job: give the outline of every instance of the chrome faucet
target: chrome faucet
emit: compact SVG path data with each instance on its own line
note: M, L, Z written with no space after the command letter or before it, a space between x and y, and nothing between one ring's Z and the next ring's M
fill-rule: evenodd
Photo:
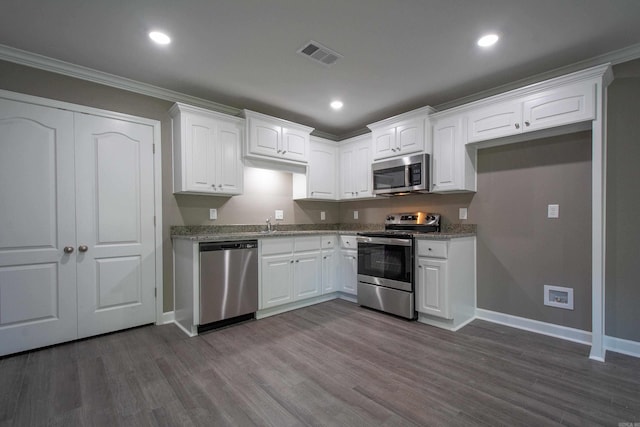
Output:
M270 232L272 231L272 225L269 217L268 219L267 217L266 222L267 230L265 231Z

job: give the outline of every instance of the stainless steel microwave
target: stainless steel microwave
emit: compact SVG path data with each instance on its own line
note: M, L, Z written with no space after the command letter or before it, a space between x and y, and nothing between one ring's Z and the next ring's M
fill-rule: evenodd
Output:
M372 164L373 180L373 194L387 196L408 194L414 192L420 192L425 193L430 191L429 172L430 157L428 153L415 155L383 161Z

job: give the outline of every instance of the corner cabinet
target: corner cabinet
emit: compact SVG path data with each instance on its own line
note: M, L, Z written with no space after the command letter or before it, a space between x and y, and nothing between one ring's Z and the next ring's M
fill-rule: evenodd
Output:
M338 147L336 142L314 137L310 137L310 154L306 174L293 173L293 200L338 200L338 178L337 167Z
M374 197L372 192L371 147L371 136L369 134L357 137L343 141L340 148L339 161L340 191L339 200L347 200Z
M246 132L247 136L246 147L246 155L253 158L272 160L277 160L292 163L307 163L309 158L309 138L313 128L308 127L248 110L244 110L246 121Z
M432 192L437 193L476 191L476 169L477 149L472 146L465 146L463 135L464 118L462 114L433 116L433 134L432 177L433 181Z
M431 152L430 135L429 114L433 113L435 110L430 107L424 107L385 120L368 125L372 132L373 148L373 161L377 160L414 153Z
M418 314L418 321L451 330L457 330L472 320L475 316L476 300L476 244L475 237L467 237L455 238L448 240L433 240L421 239L417 240L417 255L415 260L416 282L416 310Z
M242 126L243 120L238 118L187 105L176 103L169 111L172 120L174 193L201 194L221 196L229 196L242 194L243 188L243 166L241 154Z

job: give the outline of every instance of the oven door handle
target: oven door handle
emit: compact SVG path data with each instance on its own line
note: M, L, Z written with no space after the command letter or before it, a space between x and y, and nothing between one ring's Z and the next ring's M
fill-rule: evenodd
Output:
M412 246L412 240L409 239L393 238L369 237L363 236L358 236L356 239L359 243L378 244L386 245L403 246L409 247Z

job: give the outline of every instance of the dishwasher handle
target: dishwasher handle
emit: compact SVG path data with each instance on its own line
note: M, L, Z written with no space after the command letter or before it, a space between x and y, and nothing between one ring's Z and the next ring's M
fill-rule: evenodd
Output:
M250 249L259 247L257 240L251 240L249 241L242 241L220 242L206 242L200 243L199 248L199 252L205 252L225 250Z

